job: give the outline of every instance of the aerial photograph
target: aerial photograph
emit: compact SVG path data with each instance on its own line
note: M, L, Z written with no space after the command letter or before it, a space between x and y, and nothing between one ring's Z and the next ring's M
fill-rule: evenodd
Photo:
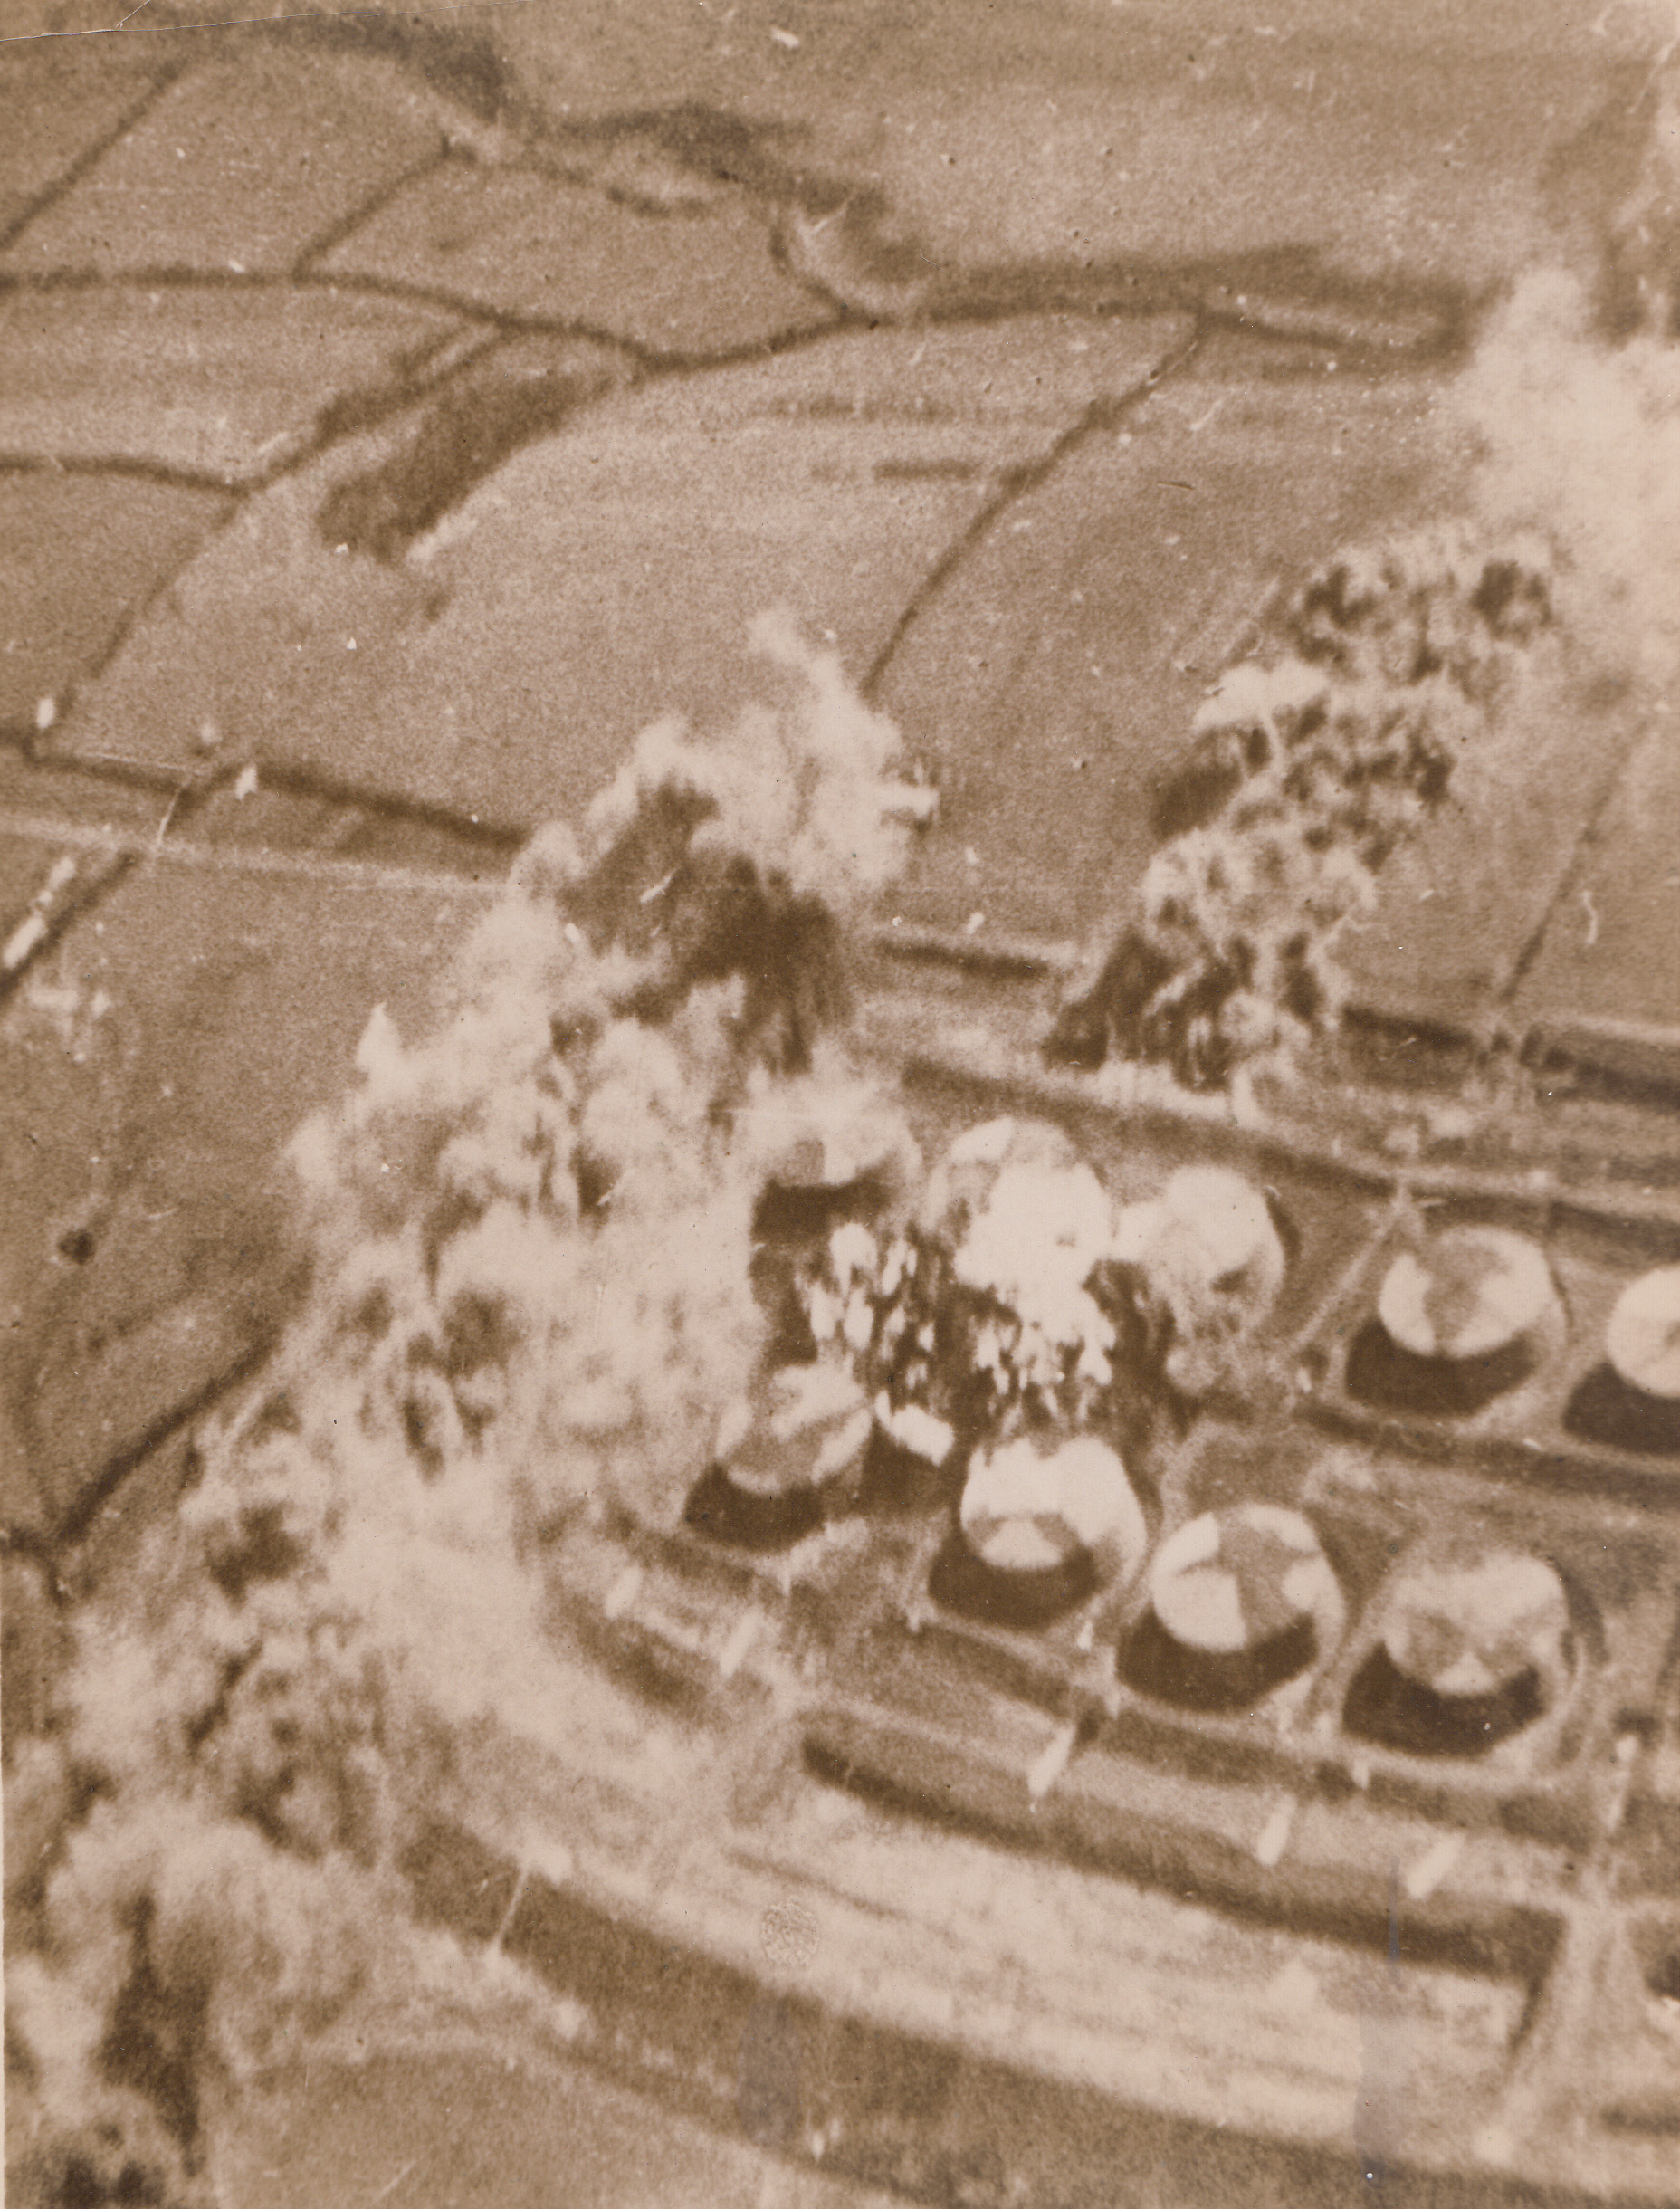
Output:
M3 1691L5 2200L30 2209L1668 2209L1680 2203L1680 0L0 0L0 1688Z

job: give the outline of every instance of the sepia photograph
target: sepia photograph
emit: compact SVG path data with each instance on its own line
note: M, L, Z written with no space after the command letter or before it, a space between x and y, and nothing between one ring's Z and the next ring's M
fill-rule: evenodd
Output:
M0 0L0 1584L6 2203L43 2209L1669 2209L1680 2203L1680 0Z

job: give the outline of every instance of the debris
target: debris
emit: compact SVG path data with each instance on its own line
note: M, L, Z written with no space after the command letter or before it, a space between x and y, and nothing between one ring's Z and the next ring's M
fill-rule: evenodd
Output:
M0 951L0 973L11 975L22 971L46 939L49 928L49 917L53 904L75 877L78 870L74 856L62 853L51 867L31 902L30 908Z
M734 1677L747 1659L765 1623L762 1613L750 1609L741 1613L717 1659L720 1675L726 1682Z
M1276 1808L1257 1838L1255 1846L1255 1856L1262 1867L1269 1870L1276 1867L1284 1853L1298 1806L1293 1798L1285 1798Z
M605 1599L604 1611L608 1621L616 1621L629 1611L640 1592L644 1576L643 1568L633 1562L615 1582Z
M1424 1900L1433 1894L1451 1871L1462 1852L1465 1838L1463 1832L1455 1831L1441 1835L1406 1872L1404 1887L1407 1897L1414 1902Z
M0 951L0 970L9 974L20 969L37 948L46 934L47 925L44 913L34 909L19 924Z
M1027 1779L1029 1795L1034 1803L1043 1800L1064 1772L1076 1742L1078 1729L1074 1723L1067 1723L1059 1728L1030 1769Z
M927 784L888 782L883 785L883 809L885 818L922 828L928 827L938 815L939 794L936 789Z

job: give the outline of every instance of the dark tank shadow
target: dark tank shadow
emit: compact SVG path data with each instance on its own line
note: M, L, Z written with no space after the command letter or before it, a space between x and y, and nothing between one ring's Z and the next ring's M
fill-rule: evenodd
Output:
M1396 1344L1378 1319L1368 1320L1349 1348L1345 1386L1351 1396L1375 1409L1439 1419L1465 1418L1482 1410L1530 1377L1535 1368L1536 1353L1531 1345L1521 1341L1487 1356L1462 1360L1421 1357Z
M1380 1645L1364 1663L1350 1688L1344 1710L1344 1725L1356 1736L1412 1756L1465 1758L1478 1756L1532 1725L1545 1713L1545 1694L1539 1669L1530 1665L1495 1690L1475 1696L1445 1696L1404 1674Z
M804 1483L779 1492L758 1492L735 1484L722 1467L715 1463L707 1468L690 1494L684 1513L684 1525L719 1543L755 1551L774 1551L789 1547L816 1531L826 1516L819 1490Z
M1195 1650L1177 1641L1150 1610L1145 1611L1122 1647L1122 1674L1129 1686L1160 1701L1207 1713L1230 1714L1245 1709L1308 1669L1319 1654L1315 1621L1306 1616L1250 1650L1224 1652Z
M1079 1551L1060 1566L1031 1571L1006 1571L989 1565L974 1553L959 1530L953 1529L934 1564L930 1579L930 1592L940 1606L979 1623L1026 1630L1042 1630L1093 1593L1099 1582L1094 1562L1088 1552Z
M1656 1455L1680 1455L1680 1402L1651 1396L1626 1383L1607 1362L1594 1368L1573 1390L1563 1415L1565 1427L1571 1435L1584 1441Z

